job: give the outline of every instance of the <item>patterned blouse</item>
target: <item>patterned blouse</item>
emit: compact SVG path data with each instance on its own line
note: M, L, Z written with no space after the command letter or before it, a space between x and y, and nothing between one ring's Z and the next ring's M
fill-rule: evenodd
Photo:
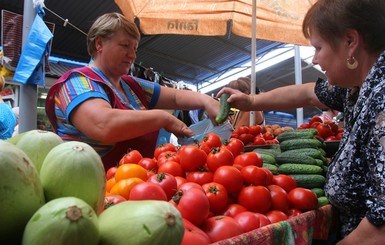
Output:
M344 122L345 132L338 151L332 159L328 170L325 187L326 194L331 204L338 210L341 227L341 237L345 237L357 227L361 220L365 217L374 225L379 226L385 224L385 105L385 51L380 56L364 81L361 87L345 89L335 87L320 79L316 84L315 91L320 101L332 108L344 112Z

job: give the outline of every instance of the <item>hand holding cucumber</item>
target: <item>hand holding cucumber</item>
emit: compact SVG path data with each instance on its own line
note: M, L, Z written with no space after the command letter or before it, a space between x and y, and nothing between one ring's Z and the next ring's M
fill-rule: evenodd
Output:
M216 117L215 118L215 122L219 124L220 124L224 123L227 119L229 115L230 109L230 105L227 101L230 95L227 93L223 93L220 97L220 108L218 113Z

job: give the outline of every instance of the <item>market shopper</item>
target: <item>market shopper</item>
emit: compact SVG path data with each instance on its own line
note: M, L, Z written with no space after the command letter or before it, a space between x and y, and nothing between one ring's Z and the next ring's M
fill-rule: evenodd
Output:
M250 124L250 111L243 111L235 109L234 114L230 117L232 125L234 129L237 129L242 126L249 126ZM251 80L247 77L239 77L239 78L228 83L226 86L231 88L236 89L246 94L250 94L251 89ZM254 112L255 118L254 125L263 125L264 123L264 116L262 111L256 111ZM257 86L255 90L255 94L259 94L260 92L259 88Z
M385 236L385 132L385 0L318 0L309 10L305 17L303 24L303 30L304 34L315 48L313 63L320 65L327 77L328 81L320 79L315 83L309 83L284 87L254 96L249 96L229 88L224 88L219 92L218 96L224 92L232 94L228 100L231 105L243 110L254 110L279 109L307 106L325 106L338 111L343 111L345 131L338 150L329 165L325 187L326 195L338 214L340 226L338 244L383 244Z
M16 125L16 116L13 112L11 107L9 104L5 103L1 95L1 93L0 96L0 139L5 140L12 137L13 132ZM5 86L5 79L1 74L0 77L0 93L3 91L3 90Z
M88 143L101 155L106 168L117 164L119 160L130 149L136 149L145 157L153 157L156 142L159 130L162 128L176 135L192 136L193 132L184 123L168 112L162 109L179 109L183 110L198 109L205 109L213 122L219 108L219 102L210 96L187 90L179 90L162 86L157 83L147 81L126 75L135 59L140 38L140 34L134 22L130 21L119 13L108 13L99 17L93 24L88 32L87 41L88 51L92 59L88 66L71 70L58 79L49 91L46 103L46 112L55 132L65 140L76 140Z

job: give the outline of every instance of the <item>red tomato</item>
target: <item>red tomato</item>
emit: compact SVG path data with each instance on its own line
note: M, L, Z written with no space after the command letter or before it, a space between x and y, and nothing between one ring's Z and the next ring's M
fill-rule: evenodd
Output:
M319 125L323 122L315 122L310 125L311 128L315 128L316 129L318 125Z
M192 145L188 145L183 147L178 151L178 154L180 159L180 163L184 171L195 171L202 167L206 164L207 156L207 154L196 146Z
M316 128L318 132L318 133L323 139L327 138L327 137L332 135L332 131L331 127L327 124L323 123L320 123Z
M238 198L238 203L240 204L246 208L250 211L254 212L265 213L270 209L271 205L271 197L270 192L266 187L262 186L244 186L239 193Z
M229 216L214 216L209 218L204 222L202 226L202 230L210 237L210 241L213 243L222 240L235 236L242 234L243 232L241 227L235 219Z
M207 154L209 154L211 150L211 147L205 142L201 142L197 144L197 147L202 150Z
M327 137L326 136L325 141L330 141L337 140L336 136L332 135Z
M207 218L209 214L210 205L207 197L205 193L197 188L191 188L187 191L179 190L177 191L172 200L176 203L177 207L183 218L188 220L196 226L200 226Z
M266 185L270 185L273 184L273 176L274 176L272 172L267 168L262 167L261 169L265 171L267 175L266 181Z
M271 209L276 210L278 210L286 213L288 211L290 203L288 197L287 192L281 187L277 185L269 185L268 188L270 192L272 202Z
M175 178L175 177L170 174L164 173L159 173L148 177L150 178L146 181L159 185L160 185L165 192L167 197L167 200L170 200L176 192L177 190L177 182Z
M180 163L180 159L178 154L179 153L170 151L167 151L163 152L158 155L157 162L158 167L162 165L164 162L169 161L174 161Z
M185 183L184 183L181 185L180 186L178 189L178 190L187 191L192 188L194 188L198 189L204 193L204 191L201 185L198 184L193 182L187 182Z
M286 214L289 218L294 217L303 213L299 210L297 209L292 209L294 208L290 209L286 212Z
M129 196L129 200L158 200L167 201L168 199L166 194L162 187L160 185L149 182L144 182L136 185L131 189Z
M210 153L207 156L207 167L211 172L215 172L216 169L222 166L229 166L233 165L234 159L232 152L229 150L224 146L220 147L217 147L212 149Z
M332 131L332 134L335 135L338 133L339 126L338 128L338 126L335 122L331 121L325 121L324 123L329 125Z
M259 213L255 213L255 214L259 219L260 223L260 227L261 227L271 224L271 221L263 214Z
M127 200L123 196L116 194L112 194L114 195L109 195L104 198L104 203L102 209L99 211L101 212L110 207L114 205Z
M297 128L299 129L303 129L310 128L310 124L308 123L304 123L302 124Z
M260 134L262 131L262 126L258 125L252 125L254 126L250 126L249 129L249 133L255 136Z
M158 145L155 150L154 152L154 156L157 160L160 153L168 151L174 152L178 151L177 150L176 146L171 143L167 143L159 145Z
M241 174L245 185L252 185L259 186L257 185L266 186L267 184L267 175L266 171L259 167L252 165L248 165L250 166L246 166L241 169Z
M253 142L254 137L255 136L249 133L242 133L244 134L240 134L238 137L238 139L242 141L245 144L243 145L247 145Z
M210 239L206 233L186 219L183 218L183 221L185 230L181 245L206 245L210 244Z
M288 217L284 212L277 210L271 210L264 215L269 219L271 223L275 223L283 221L288 219Z
M182 168L182 167L178 162L172 161L167 161L158 167L158 173L164 172L162 173L168 173L174 176L179 176L183 177L185 176L185 172Z
M235 157L244 152L244 143L240 140L236 138L230 138L230 140L226 143L225 144L226 148L229 149L232 153L234 157Z
M220 166L214 173L213 181L222 184L226 189L228 193L236 193L240 191L243 185L243 179L240 170L233 166Z
M181 184L182 186L182 184L187 182L188 181L184 178L180 176L174 176L176 180L177 184L177 185L178 190Z
M236 131L236 132L238 135L245 134L249 133L249 127L246 126L243 126L239 127Z
M254 137L253 141L253 145L266 145L267 143L266 141L263 137L257 136L255 137Z
M210 211L214 213L215 214L219 212L225 208L227 204L228 199L228 195L226 190L224 186L218 183L214 182L210 182L210 183L203 184L202 187L205 192L210 204Z
M275 138L271 140L266 140L266 144L279 144L279 141Z
M321 117L314 115L316 116L314 116L310 119L308 123L309 123L310 127L314 122L317 122L322 123L323 121Z
M231 203L226 206L224 210L223 210L218 214L222 215L234 217L238 214L242 212L247 211L247 209L241 205L236 203Z
M189 182L194 182L201 185L214 181L213 180L214 173L213 172L203 171L192 171L194 172L189 172L186 177L186 180Z
M134 163L137 164L143 157L139 151L137 150L131 150L122 157L119 162L119 165L130 163Z
M213 148L222 146L222 142L221 138L218 134L212 132L208 133L203 137L202 142L208 143L207 144L211 149Z
M338 134L337 132L336 139L337 140L341 140L343 133L344 132L339 132Z
M274 135L273 134L269 132L265 132L263 135L263 138L266 140L273 140L274 139Z
M273 175L273 184L277 185L281 187L288 193L293 189L297 187L297 186L296 182L294 178L288 175L283 174L279 174L277 175Z
M252 151L250 152L246 152L241 154L234 158L234 166L244 167L250 165L254 165L258 167L262 167L263 163L263 160L260 154L256 152Z
M234 218L241 227L243 232L247 232L258 228L260 227L260 221L258 217L256 216L254 212L246 211L236 215Z
M288 193L288 197L290 202L291 207L292 207L301 211L302 212L316 209L318 206L318 200L316 194L312 191L306 188L298 187L293 189Z
M106 179L108 180L115 176L115 175L117 168L118 167L111 167L107 170L106 175Z
M156 173L158 169L158 165L156 160L153 158L147 158L145 157L141 159L138 163L138 165L139 165L148 170L149 171L155 172Z

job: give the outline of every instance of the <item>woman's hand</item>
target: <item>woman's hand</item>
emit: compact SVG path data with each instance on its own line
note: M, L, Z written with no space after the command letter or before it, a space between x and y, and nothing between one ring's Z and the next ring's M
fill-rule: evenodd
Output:
M227 93L231 95L230 96L227 101L228 102L230 103L231 107L236 108L243 111L250 111L255 110L251 107L253 107L253 97L252 95L248 95L238 90L227 87L223 87L218 93L216 97L219 98L223 93Z

